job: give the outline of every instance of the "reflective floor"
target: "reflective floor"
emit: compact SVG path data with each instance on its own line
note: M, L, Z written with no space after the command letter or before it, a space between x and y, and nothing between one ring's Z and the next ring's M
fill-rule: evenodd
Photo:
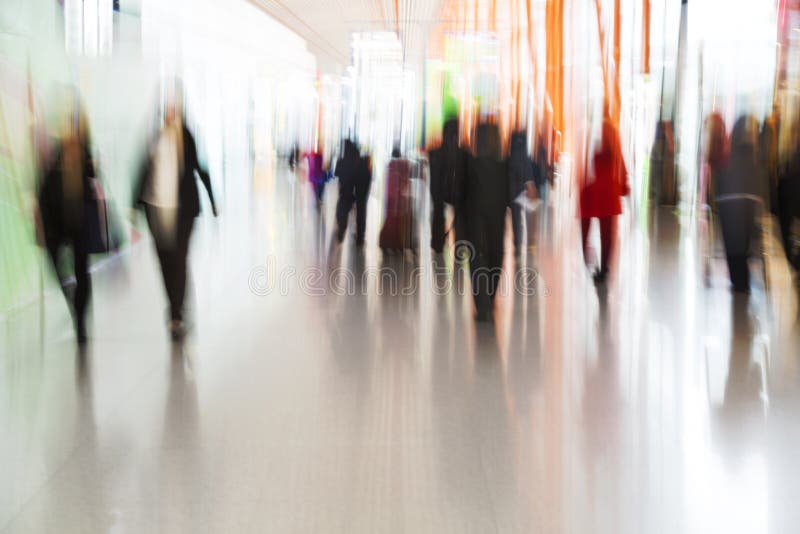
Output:
M434 258L424 245L418 256L384 257L374 244L357 252L349 236L342 247L330 246L335 186L328 190L320 219L305 184L284 168L255 180L252 198L239 209L199 220L192 247L191 334L181 345L169 343L164 323L165 301L151 246L144 240L94 274L93 327L87 351L77 352L63 299L53 290L42 305L26 307L2 325L0 368L0 533L172 532L316 532L769 533L795 532L800 521L798 470L800 460L800 373L797 299L785 262L775 253L768 262L769 292L757 274L750 299L731 298L723 259L713 259L709 288L704 285L694 223L667 210L656 212L646 227L625 219L621 225L619 270L599 296L583 266L576 221L552 204L529 221L532 246L519 262L509 253L495 325L474 325L462 271L449 254ZM373 188L368 241L376 244L381 214L381 187Z

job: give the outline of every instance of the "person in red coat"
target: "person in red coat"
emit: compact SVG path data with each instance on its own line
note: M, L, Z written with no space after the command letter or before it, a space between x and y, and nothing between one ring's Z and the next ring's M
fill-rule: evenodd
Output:
M587 252L588 236L592 218L599 218L601 238L601 262L598 270L594 276L596 282L601 283L607 278L616 236L616 217L622 213L621 197L629 195L627 172L621 150L621 144L618 130L610 120L603 121L600 146L593 158L593 171L582 185L580 196L580 211L584 257L588 260Z
M411 208L410 162L402 157L399 148L395 147L392 152L392 158L388 164L386 174L386 217L379 238L380 248L386 252L401 252L406 249L414 248L412 231L413 227L413 214Z

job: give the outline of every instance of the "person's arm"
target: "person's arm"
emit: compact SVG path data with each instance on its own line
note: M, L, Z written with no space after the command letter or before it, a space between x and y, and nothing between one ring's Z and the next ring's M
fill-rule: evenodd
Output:
M197 173L208 195L212 208L212 212L215 217L218 216L218 212L212 188L209 174L200 164L197 154L196 145L193 137L185 126L183 129L183 143L188 156L188 161L191 171Z
M84 148L84 156L83 168L85 172L86 177L91 178L96 178L97 176L93 158L89 145L86 143L83 148Z
M131 208L134 209L141 207L142 203L142 199L146 182L149 178L152 164L149 143L145 148L144 153L141 158L141 161L132 193L131 204Z
M628 176L628 172L623 158L620 154L620 162L622 186L622 195L626 196L630 195L631 190Z

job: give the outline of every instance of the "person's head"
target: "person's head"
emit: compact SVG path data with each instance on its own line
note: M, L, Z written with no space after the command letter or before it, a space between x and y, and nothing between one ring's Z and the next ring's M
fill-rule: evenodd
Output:
M498 126L496 124L484 123L478 126L476 131L475 140L476 149L475 152L477 157L492 158L490 159L501 160L501 140Z
M399 145L394 145L391 155L392 158L400 158L401 156L401 151Z
M757 146L759 134L759 125L757 120L752 115L743 115L735 122L731 136L731 150L740 150L753 149Z
M444 123L443 128L443 138L442 136L443 145L448 146L458 146L459 130L459 125L457 119L449 119Z
M65 86L63 90L60 114L60 119L58 127L58 137L63 141L85 141L88 137L88 123L77 87L69 86Z
M354 159L359 156L359 152L357 147L353 140L349 139L345 139L343 149L343 154L344 158L349 159Z
M618 130L611 119L605 118L602 124L600 148L601 152L606 153L617 153L620 151L621 143Z
M168 125L179 123L182 118L183 112L183 89L181 81L176 79L166 83L166 89L164 113L164 122Z
M527 130L520 130L512 133L510 141L510 149L511 153L515 154L519 153L523 154L527 153Z

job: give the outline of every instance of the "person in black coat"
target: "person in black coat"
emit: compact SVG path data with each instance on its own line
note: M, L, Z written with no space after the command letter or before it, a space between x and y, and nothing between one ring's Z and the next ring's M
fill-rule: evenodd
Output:
M454 228L456 241L465 237L465 208L464 201L466 173L466 168L469 155L468 151L459 146L458 139L458 122L455 118L445 122L443 129L443 137L441 146L430 151L429 157L430 165L430 190L432 202L431 247L436 253L441 253L443 249L446 235L445 224L445 205L450 204L454 211Z
M753 116L742 116L735 122L731 137L730 157L727 164L720 173L716 198L731 282L735 292L748 293L750 288L748 261L752 240L756 231L755 219L757 212L757 204L762 203L766 197L765 173L760 163L758 148L759 124Z
M509 204L509 175L507 163L501 156L500 134L497 126L493 124L480 124L476 132L476 155L468 161L465 199L467 236L471 245L470 258L470 266L473 292L478 320L483 321L492 319L494 299L500 280L503 258L506 209Z
M80 344L86 342L86 314L91 291L91 282L88 269L89 239L87 222L89 205L93 200L91 179L96 176L85 118L79 110L71 117L65 134L56 146L53 157L44 169L42 182L38 195L39 210L45 247L60 282L63 276L59 268L58 255L63 246L72 249L76 287L72 297L65 293L75 325L77 339Z
M354 203L356 207L356 245L361 247L364 243L366 229L367 203L372 177L371 162L369 156L361 156L355 143L349 139L344 142L343 156L336 162L335 173L339 180L339 196L336 209L336 217L337 221L336 238L339 243L343 242L348 223L349 215Z
M792 227L800 217L800 143L793 150L787 162L780 171L777 189L777 209L782 241L787 258L790 264L796 271L800 270L800 254L795 243L796 237L793 233Z
M175 102L167 106L164 125L151 143L140 174L138 193L135 197L137 205L144 208L148 226L153 236L169 304L169 331L176 340L184 334L183 307L186 288L188 250L195 218L200 212L200 203L195 174L199 177L209 197L215 218L218 213L208 173L199 162L194 138L177 111Z

